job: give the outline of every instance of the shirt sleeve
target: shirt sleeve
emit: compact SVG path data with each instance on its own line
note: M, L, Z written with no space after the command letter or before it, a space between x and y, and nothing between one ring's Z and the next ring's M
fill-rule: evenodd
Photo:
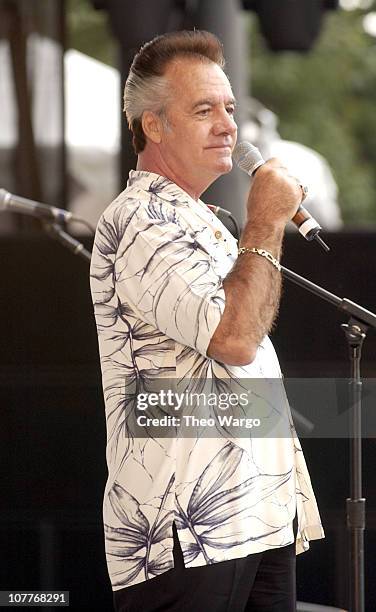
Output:
M213 260L206 245L202 245L199 238L194 231L189 231L182 223L178 221L174 212L153 217L148 208L140 206L133 216L121 241L116 255L115 272L115 289L121 303L128 303L136 312L141 319L157 328L167 336L182 344L193 348L205 356L208 346L223 313L225 302L225 295L221 278L214 269Z

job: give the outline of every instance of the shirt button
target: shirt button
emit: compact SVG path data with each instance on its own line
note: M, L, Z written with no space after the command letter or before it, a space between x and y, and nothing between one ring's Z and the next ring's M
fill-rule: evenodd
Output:
M218 239L218 240L222 238L222 232L218 230L214 232L216 233L214 234L216 239Z

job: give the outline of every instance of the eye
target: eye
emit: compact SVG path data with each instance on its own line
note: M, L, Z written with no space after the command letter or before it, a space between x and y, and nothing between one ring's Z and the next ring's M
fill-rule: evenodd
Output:
M210 111L210 108L204 108L200 110L196 113L199 117L200 116L204 117L208 115Z
M226 110L228 114L232 116L233 114L234 116L235 108L233 105L229 105L231 106L226 107Z

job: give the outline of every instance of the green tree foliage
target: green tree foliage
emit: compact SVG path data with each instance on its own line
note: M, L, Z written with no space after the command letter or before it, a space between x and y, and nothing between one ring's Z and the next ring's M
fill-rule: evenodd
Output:
M334 172L340 191L340 205L346 222L363 224L376 221L376 109L375 101L376 87L376 40L364 32L362 23L364 12L358 10L329 13L325 18L320 39L308 54L269 52L260 33L256 16L251 19L251 48L250 77L252 94L278 115L280 120L279 130L283 138L300 142L315 149L327 158Z
M67 47L76 49L81 52L109 65L115 66L116 61L116 44L112 37L108 22L108 16L106 11L100 10L95 10L89 0L66 0L66 18L67 40Z

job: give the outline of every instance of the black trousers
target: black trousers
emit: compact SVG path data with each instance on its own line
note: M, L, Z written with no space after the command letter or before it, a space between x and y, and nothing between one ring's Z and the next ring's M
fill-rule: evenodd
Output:
M295 544L250 555L246 557L193 568L185 568L175 525L173 525L174 541L173 555L175 567L159 576L138 584L114 592L114 603L116 612L296 612L295 559ZM296 533L296 518L293 525Z

